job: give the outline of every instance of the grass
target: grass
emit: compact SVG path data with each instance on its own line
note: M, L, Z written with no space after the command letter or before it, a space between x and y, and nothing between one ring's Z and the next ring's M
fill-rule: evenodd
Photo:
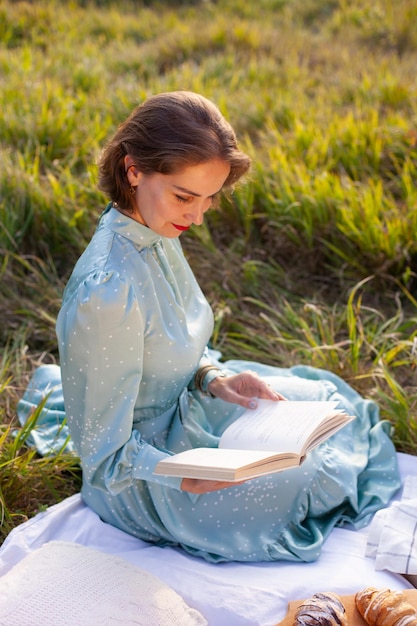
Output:
M191 88L214 100L236 129L243 148L254 158L250 177L208 217L205 226L182 237L184 248L215 312L215 328L212 343L227 358L257 359L286 368L300 362L332 370L379 404L382 417L392 422L397 449L417 455L417 79L417 0L311 0L137 1L40 0L36 2L0 0L0 256L0 481L1 539L28 516L80 489L80 474L76 457L63 453L42 459L26 444L38 412L23 429L16 421L16 405L37 365L58 361L54 327L62 291L75 260L86 245L105 202L96 188L96 158L104 141L137 103L153 92Z

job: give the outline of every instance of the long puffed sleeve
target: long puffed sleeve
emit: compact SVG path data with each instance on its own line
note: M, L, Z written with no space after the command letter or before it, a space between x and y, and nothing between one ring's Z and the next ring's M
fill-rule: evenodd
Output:
M138 396L143 370L144 340L144 324L133 287L115 271L100 271L82 281L75 292L64 303L58 318L57 328L65 405L69 429L82 463L84 480L95 487L116 494L128 487L137 479L156 482L179 489L180 480L152 475L156 463L167 455L143 440L139 431L133 425L135 402Z

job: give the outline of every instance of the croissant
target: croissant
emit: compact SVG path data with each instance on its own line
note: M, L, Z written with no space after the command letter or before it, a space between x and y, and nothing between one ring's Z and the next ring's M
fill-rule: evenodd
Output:
M304 601L297 609L294 618L293 626L347 626L348 623L345 608L339 596L331 592L317 593L310 598Z
M369 587L356 594L355 599L356 606L359 612L365 620L371 626L417 626L417 611L408 601L405 595L400 591L392 591L389 589L377 589L373 587Z

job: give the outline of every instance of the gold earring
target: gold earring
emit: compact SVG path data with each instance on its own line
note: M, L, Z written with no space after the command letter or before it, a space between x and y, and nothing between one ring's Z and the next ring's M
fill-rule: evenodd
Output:
M134 196L137 188L137 186L130 185L130 195ZM131 164L131 165L126 168L128 169L125 169L125 173L127 174L131 168L135 168L136 166L133 164Z

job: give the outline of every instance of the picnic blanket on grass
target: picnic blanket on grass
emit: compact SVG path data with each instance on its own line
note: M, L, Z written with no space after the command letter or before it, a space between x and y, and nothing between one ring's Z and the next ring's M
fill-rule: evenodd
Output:
M17 566L37 550L50 542L65 542L87 547L123 561L138 569L142 576L146 572L156 577L160 585L167 585L186 604L181 607L187 611L194 609L197 613L188 613L196 619L203 619L211 626L274 626L284 619L290 601L308 597L319 591L333 591L341 595L349 595L366 586L387 587L394 589L411 589L411 583L398 572L375 569L375 558L365 556L370 526L357 531L346 528L335 528L325 544L320 558L312 563L275 562L271 563L229 563L213 564L191 556L179 549L158 547L135 538L101 521L97 515L85 505L81 497L77 494L50 508L14 529L0 548L0 606L11 575L20 575ZM401 474L404 484L408 476L417 477L417 457L398 453ZM72 626L96 626L91 620L83 622L72 621ZM62 591L76 599L76 591L61 586ZM56 626L57 622L52 614L50 624L43 622L41 626ZM57 574L56 583L58 589L63 580ZM401 491L394 500L400 502L402 497ZM10 625L0 619L0 626ZM138 596L144 591L138 585ZM92 584L96 582L92 574ZM100 601L97 596L97 607Z

